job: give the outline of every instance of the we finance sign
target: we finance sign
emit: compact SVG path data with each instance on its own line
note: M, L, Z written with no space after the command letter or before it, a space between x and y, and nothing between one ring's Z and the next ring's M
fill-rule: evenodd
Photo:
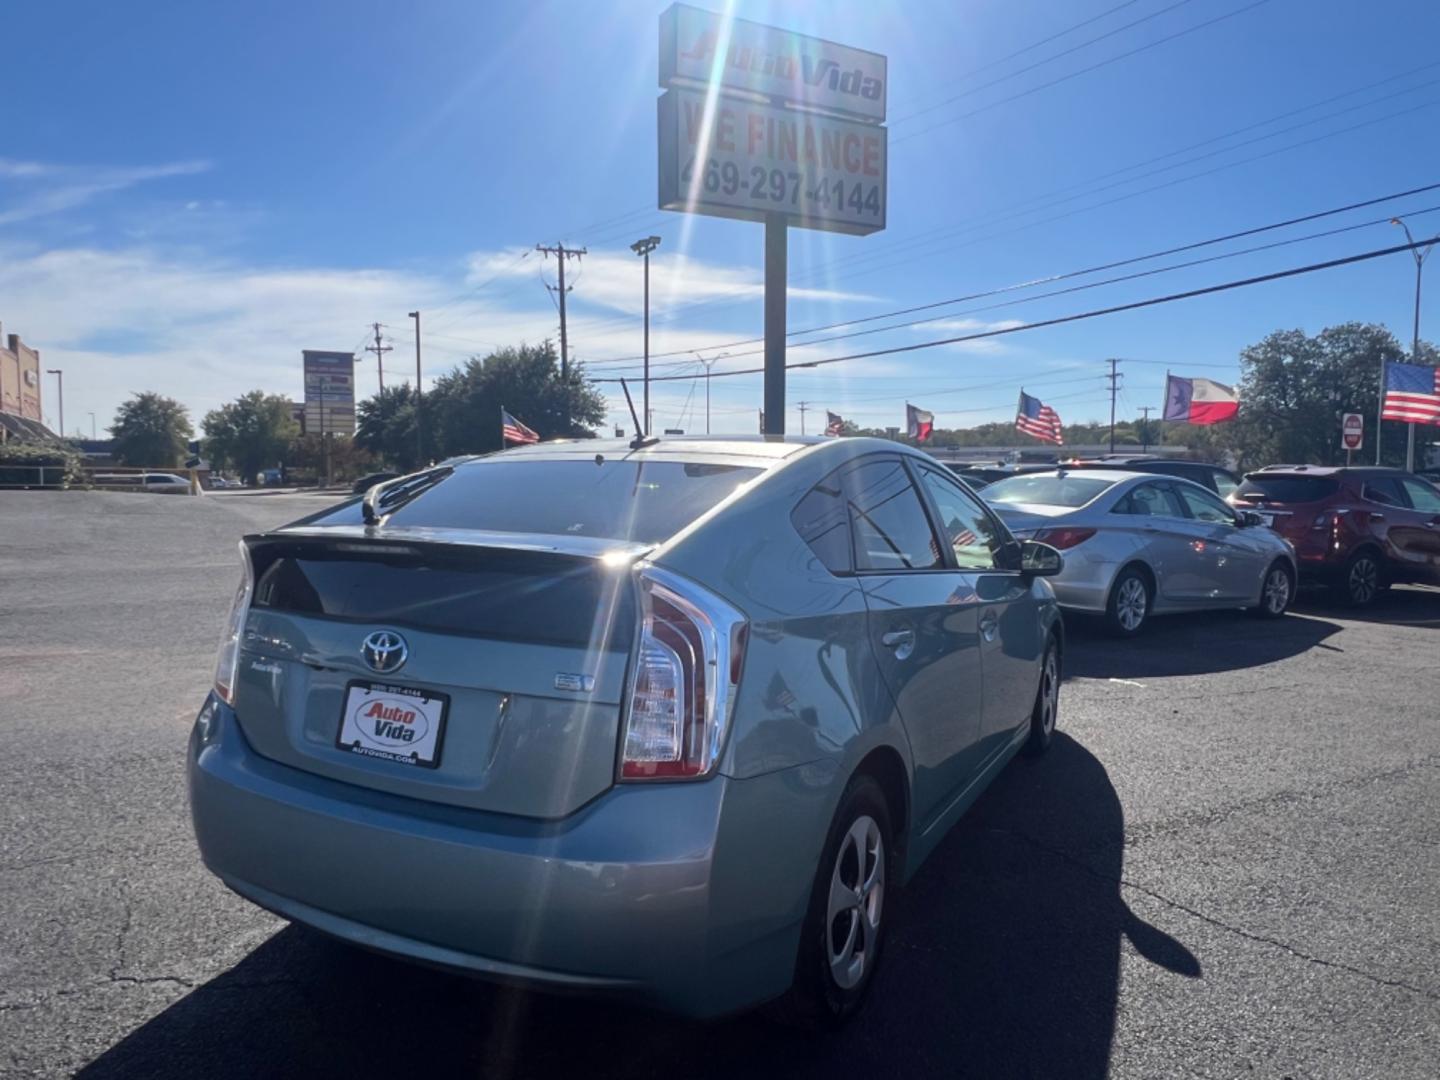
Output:
M778 214L793 226L864 235L886 227L886 131L879 126L689 90L671 89L659 100L659 208L759 221Z
M779 103L843 114L864 122L882 124L886 115L888 84L887 60L883 55L740 19L732 19L682 4L675 4L662 15L660 27L660 81L662 86L722 87L760 95Z

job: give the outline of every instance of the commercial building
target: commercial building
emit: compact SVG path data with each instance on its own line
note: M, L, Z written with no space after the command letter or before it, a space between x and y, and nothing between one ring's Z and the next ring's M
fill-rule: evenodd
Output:
M24 344L16 334L5 335L0 331L0 412L30 420L42 421L42 372L39 352Z

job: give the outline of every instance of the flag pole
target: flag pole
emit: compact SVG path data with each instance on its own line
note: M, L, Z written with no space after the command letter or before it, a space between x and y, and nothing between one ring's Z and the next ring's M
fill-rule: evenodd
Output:
M1382 352L1380 363L1380 371L1376 429L1375 433L1376 455L1375 463L1377 467L1381 465L1381 454L1383 427L1384 400L1386 387L1386 366L1387 362Z

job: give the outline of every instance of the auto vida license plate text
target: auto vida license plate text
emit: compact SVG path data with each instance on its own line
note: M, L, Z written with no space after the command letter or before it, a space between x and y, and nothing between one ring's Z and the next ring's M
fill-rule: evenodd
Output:
M337 746L360 755L429 768L438 767L448 701L446 695L414 688L366 682L352 682L347 685L344 706L337 736Z

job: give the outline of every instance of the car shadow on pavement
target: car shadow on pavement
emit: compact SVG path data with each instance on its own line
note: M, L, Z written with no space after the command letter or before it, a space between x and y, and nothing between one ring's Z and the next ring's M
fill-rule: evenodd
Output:
M1331 594L1321 589L1303 589L1296 597L1296 609L1303 614L1335 617L1350 621L1415 626L1440 630L1440 588L1421 586L1396 586L1382 591L1368 607L1358 609L1346 606Z
M1183 945L1131 914L1120 893L1125 823L1118 798L1100 761L1062 733L1044 758L1012 762L892 904L892 934L871 1000L859 1020L841 1032L815 1037L780 1027L756 1012L705 1025L622 1005L500 988L374 956L291 926L275 935L231 969L180 999L86 1067L84 1077L184 1077L465 1075L490 1077L761 1076L942 1076L1084 1078L1105 1076L1115 1022L1122 941L1179 978L1199 976L1200 964Z
M1134 638L1122 640L1110 635L1099 619L1066 614L1065 621L1067 632L1066 677L1131 679L1220 673L1278 662L1317 647L1335 649L1324 642L1342 629L1339 625L1326 619L1292 614L1276 620L1261 620L1237 609L1156 616Z

